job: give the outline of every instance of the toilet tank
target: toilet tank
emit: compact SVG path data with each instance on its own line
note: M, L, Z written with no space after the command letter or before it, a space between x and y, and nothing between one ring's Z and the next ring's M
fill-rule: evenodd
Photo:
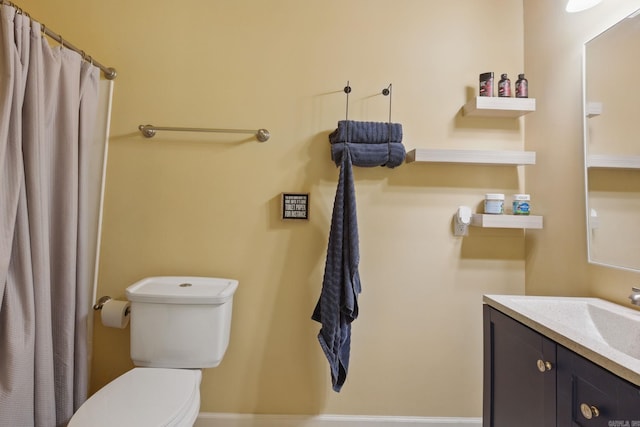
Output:
M221 362L229 342L233 295L239 283L234 279L177 276L148 277L126 288L126 295L131 304L130 326L131 358L136 366L174 368L202 368L215 367Z

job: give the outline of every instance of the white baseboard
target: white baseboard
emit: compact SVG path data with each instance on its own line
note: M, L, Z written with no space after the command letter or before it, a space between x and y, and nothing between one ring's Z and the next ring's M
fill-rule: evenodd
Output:
M482 418L448 418L414 417L372 416L313 415L306 416L296 415L263 415L216 413L200 413L193 427L369 427L482 427Z

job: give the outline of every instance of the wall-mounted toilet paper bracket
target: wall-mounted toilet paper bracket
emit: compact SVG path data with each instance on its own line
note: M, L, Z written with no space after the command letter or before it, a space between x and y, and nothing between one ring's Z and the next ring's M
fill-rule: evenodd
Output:
M111 301L113 299L109 296L104 296L100 298L99 298L95 305L94 303L93 309L96 311L102 310L104 306L107 302ZM128 316L130 312L130 307L127 307L125 312L125 316Z
M112 299L110 296L103 296L94 304L93 309L97 311L102 309L105 303L106 303Z

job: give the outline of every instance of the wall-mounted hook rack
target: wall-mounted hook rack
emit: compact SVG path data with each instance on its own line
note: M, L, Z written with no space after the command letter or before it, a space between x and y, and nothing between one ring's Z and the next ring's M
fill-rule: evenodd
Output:
M383 96L389 96L389 122L391 122L392 92L392 84L390 83L387 87L383 88L381 92ZM349 94L351 93L352 89L348 80L347 83L343 90L346 95L346 107L345 120L349 121Z

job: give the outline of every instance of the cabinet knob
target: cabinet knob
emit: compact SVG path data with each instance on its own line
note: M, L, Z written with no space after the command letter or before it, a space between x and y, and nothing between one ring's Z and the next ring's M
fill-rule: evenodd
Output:
M547 371L551 371L552 370L552 366L551 362L547 361L544 361L540 359L538 360L537 361L537 367L540 372L543 373Z
M599 417L600 413L599 409L597 407L583 403L580 406L580 408L581 412L584 418L588 420Z

